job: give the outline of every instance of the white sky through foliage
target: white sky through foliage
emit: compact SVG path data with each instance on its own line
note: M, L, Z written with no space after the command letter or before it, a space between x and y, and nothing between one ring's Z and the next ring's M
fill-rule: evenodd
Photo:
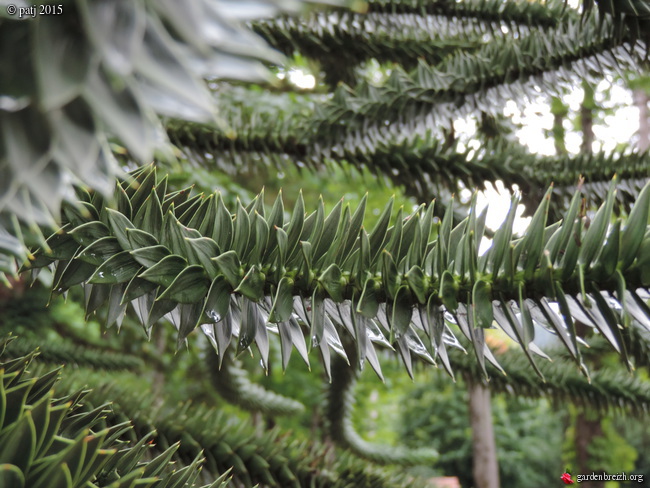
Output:
M612 82L611 78L602 81L595 90L596 103L601 107L612 110L600 120L596 120L593 127L595 138L592 150L610 153L622 144L634 147L636 143L636 135L639 125L638 109L633 105L631 91L620 84ZM553 116L550 111L550 101L548 97L540 95L538 98L520 107L513 101L508 101L504 109L504 115L511 117L513 122L523 126L515 132L519 142L528 147L531 152L543 155L555 155L553 136L550 132L553 124ZM505 218L510 200L510 193L498 182L496 187L502 191L487 189L478 198L479 210L490 204L486 225L495 230ZM581 132L573 129L571 120L567 118L564 122L566 133L565 143L568 153L579 154L582 137ZM578 112L584 95L582 88L577 87L562 98L572 113ZM518 218L515 223L515 232L522 234L529 222L530 218ZM609 88L609 99L605 100L602 93Z
M636 135L639 125L638 109L634 106L631 92L619 78L615 79L609 74L595 88L595 101L602 113L596 115L593 128L595 139L592 151L610 153L624 146L632 148L636 146ZM515 132L516 139L533 153L550 156L555 154L554 141L551 131L553 124L553 115L550 110L550 97L540 93L540 95L523 103L517 103L511 100L505 103L503 114L519 127ZM500 180L493 186L488 183L488 188L478 194L478 213L489 204L486 225L492 229L497 229L505 218L510 204L510 191L504 187ZM571 154L578 154L582 139L582 133L573 127L573 119L579 111L584 94L582 88L576 85L562 97L570 112L564 121L566 150ZM455 120L454 127L457 135L466 141L466 148L480 149L480 142L472 137L476 130L476 123L471 117ZM278 74L279 79L287 77L293 84L302 89L313 89L316 83L315 77L298 67ZM518 217L515 221L514 231L521 235L525 230L531 218L521 218L524 206L520 206ZM459 196L464 201L471 199L471 189L465 189ZM481 246L483 251L489 247L490 241L485 238ZM460 150L466 149L461 143Z

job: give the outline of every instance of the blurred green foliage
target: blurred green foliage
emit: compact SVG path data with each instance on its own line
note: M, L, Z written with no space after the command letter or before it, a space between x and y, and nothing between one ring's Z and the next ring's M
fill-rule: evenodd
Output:
M613 416L603 416L587 410L584 414L587 420L602 419L600 424L602 431L602 435L596 436L588 447L589 458L588 468L595 472L619 473L624 471L630 473L635 469L635 462L638 456L637 450L622 436L620 431L614 424ZM576 418L580 412L575 406L568 406L569 418L569 426L566 431L563 446L563 456L564 464L568 466L576 466L575 438Z
M492 409L501 481L502 485L514 488L544 488L556 485L562 469L561 449L563 434L562 419L546 401L532 401L504 395L494 395L492 399ZM410 446L428 445L440 451L440 459L429 475L457 476L464 488L473 487L472 470L472 452L471 433L468 409L468 395L465 383L461 380L455 384L440 371L431 371L427 379L402 401L403 408L399 429L401 442Z

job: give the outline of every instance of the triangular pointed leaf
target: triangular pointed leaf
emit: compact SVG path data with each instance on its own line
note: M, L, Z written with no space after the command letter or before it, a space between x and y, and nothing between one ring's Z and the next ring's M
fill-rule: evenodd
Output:
M184 268L169 286L162 294L158 296L157 300L172 300L179 303L186 304L196 303L202 300L207 294L210 284L203 267L194 265Z

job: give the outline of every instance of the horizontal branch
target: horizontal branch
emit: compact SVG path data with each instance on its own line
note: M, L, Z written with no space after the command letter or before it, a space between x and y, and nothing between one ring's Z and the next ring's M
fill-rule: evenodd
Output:
M604 369L593 371L588 377L582 374L565 361L540 362L538 366L544 377L537 375L527 366L527 358L516 351L510 350L497 356L504 374L493 367L487 366L490 376L489 387L493 391L530 398L548 397L558 403L570 402L585 408L595 408L604 412L617 411L634 415L647 415L650 411L650 385L645 381L627 372ZM476 360L469 356L454 352L449 358L454 369L474 381L480 376L480 369Z
M354 84L355 80L351 69L372 58L381 62L395 62L404 67L414 67L420 58L431 65L439 63L455 51L470 52L498 38L516 33L518 37L526 34L530 28L546 29L556 27L570 19L576 20L580 17L575 10L568 8L561 2L548 2L544 4L533 2L508 2L491 0L487 1L411 1L401 2L369 1L367 12L362 14L341 10L318 12L305 16L294 17L288 16L251 23L251 28L274 47L289 56L297 52L306 57L320 61L329 84L341 81Z
M639 191L645 186L650 169L650 155L646 153L581 153L576 155L542 156L529 153L525 148L509 141L500 140L484 143L478 150L470 148L461 151L444 143L430 133L406 137L399 140L384 137L382 133L368 132L362 139L343 144L328 146L318 133L307 132L300 128L300 115L296 115L290 125L281 118L274 124L265 116L252 122L256 114L250 113L250 120L240 128L231 124L231 134L227 135L220 129L205 125L171 121L166 125L170 139L181 148L192 162L233 174L262 164L280 168L289 163L316 169L345 162L355 166L367 168L373 174L386 177L422 202L434 199L438 188L444 187L456 193L459 181L467 188L485 188L485 183L502 181L507 188L517 188L522 191L526 204L533 209L541 200L545 186L553 182L559 209L566 209L576 188L576 183L580 177L584 178L582 190L594 206L602 203L611 179L617 174L620 181L617 202L625 208L632 206ZM438 208L437 216L442 216Z
M341 81L351 84L356 82L353 69L364 62L374 59L381 63L394 62L404 67L414 68L420 58L432 65L439 63L458 50L473 51L485 43L484 37L491 34L504 35L500 30L489 29L479 22L450 22L445 18L409 15L360 14L340 11L314 14L307 17L284 17L256 22L250 26L272 46L289 56L297 52L308 58L318 60L325 73L328 84L333 85Z
M459 2L452 0L368 0L368 13L413 14L446 16L452 19L465 19L470 18L497 23L514 24L542 27L556 26L563 15L576 15L574 11L566 7L564 1L548 1L543 3L494 0L474 0Z
M617 36L611 23L601 22L595 16L589 16L584 21L570 22L550 31L533 31L519 38L509 37L497 39L470 53L458 52L434 67L421 61L411 74L399 69L393 70L388 80L380 87L362 81L353 90L340 87L329 103L323 105L314 122L314 130L336 142L358 139L370 131L398 134L430 114L441 120L446 120L479 110L489 112L501 108L506 100L519 99L526 93L541 89L554 94L560 80L569 80L574 76L591 77L595 65L600 72L619 70L622 62L635 67L635 61L623 48L625 41Z
M283 202L279 197L268 214L261 195L248 206L227 210L219 194L192 196L189 190L166 193L166 179L158 180L153 166L143 168L116 188L116 208L106 208L102 197L81 192L82 204L64 207L68 223L47 241L51 252L40 251L27 268L56 264L53 287L59 293L79 283L88 283L87 312L91 312L108 302L108 326L117 321L131 302L146 329L165 315L175 324L182 342L198 325L224 347L216 347L221 354L236 335L239 352L257 341L263 364L268 364L268 327L278 332L287 346L304 347L303 326L307 328L310 347L319 349L329 371L330 348L345 357L338 331L347 331L355 340L360 365L367 359L378 370L373 343L396 348L410 372L411 352L428 361L446 357L445 344L458 344L451 330L461 331L472 343L481 367L494 358L485 344L484 329L496 324L521 346L535 367L530 351L536 322L556 333L572 356L580 363L574 319L594 326L609 342L613 349L627 357L620 329L635 320L650 328L650 311L637 290L650 286L649 232L650 186L645 187L626 221L614 216L615 186L611 184L606 199L591 222L584 217L580 192L575 194L563 221L545 226L552 191L548 190L522 238L513 237L513 224L519 197L515 196L505 221L495 233L491 248L481 255L477 250L485 232L485 212L477 215L475 198L466 219L453 228L451 211L439 223L433 220L433 206L422 206L408 216L401 210L391 227L392 200L388 204L371 233L364 228L365 197L354 212L339 202L326 218L322 201L316 210L306 215L301 195L289 221L285 221ZM560 314L550 304L556 301Z

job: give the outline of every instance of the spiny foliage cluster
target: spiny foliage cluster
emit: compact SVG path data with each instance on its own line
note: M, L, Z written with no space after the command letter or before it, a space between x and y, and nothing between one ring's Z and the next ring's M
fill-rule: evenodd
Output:
M647 415L650 408L650 387L646 381L623 370L614 368L602 368L592 372L589 378L585 378L565 360L559 359L563 356L559 351L555 351L554 362L545 362L538 365L543 378L526 365L527 361L524 355L513 349L497 355L499 363L505 374L499 374L498 370L489 364L487 368L490 378L490 391L515 396L519 398L549 398L558 406L572 403L583 409L597 410L605 414L610 413L639 416ZM453 369L468 382L476 382L480 375L480 370L476 360L469 356L455 351L449 356ZM610 351L609 346L603 338L590 341L592 347L583 352L583 357L586 361L593 360ZM643 344L647 347L648 341L636 336L633 344ZM638 359L637 367L647 361L647 352Z
M82 182L99 191L110 193L116 175L121 172L110 142L118 139L134 158L147 162L154 156L167 160L174 159L159 116L177 117L198 122L215 122L217 110L204 79L241 79L260 82L269 78L264 63L281 63L283 58L243 25L251 10L265 15L297 10L302 2L294 0L257 0L243 10L233 3L199 0L189 8L180 8L172 2L99 2L79 0L58 6L57 15L13 16L3 8L0 18L0 96L0 251L0 272L13 272L11 256L22 258L21 239L25 231L38 234L39 230L34 224L53 224L60 213L61 202L70 196L73 182Z
M86 283L88 314L108 303L107 326L120 321L130 302L147 331L166 314L176 326L180 343L199 325L222 357L235 336L239 353L256 343L264 365L268 364L270 332L279 333L285 368L294 345L307 362L306 334L311 347L318 349L329 372L330 348L346 359L338 330L344 329L355 341L359 367L367 361L381 375L374 344L397 348L407 369L411 371L411 352L433 363L438 357L451 373L445 345L456 343L452 328L470 339L483 371L485 359L499 365L484 341L485 330L495 322L524 349L534 367L533 355L546 356L534 343L534 322L556 333L573 357L580 363L574 320L596 327L619 353L626 355L620 328L635 322L647 328L649 312L640 288L650 285L648 221L650 209L650 187L644 189L626 221L613 217L615 182L588 228L581 212L581 194L576 192L563 222L545 225L552 188L547 193L522 238L514 238L512 229L517 203L516 195L503 226L496 232L491 249L479 256L478 248L485 229L485 212L477 216L474 203L466 219L453 228L450 210L440 222L433 222L432 206L422 206L406 217L401 209L392 225L390 202L369 234L363 226L365 199L353 213L339 202L326 217L322 202L315 211L306 214L300 197L288 223L280 196L267 216L261 195L246 207L227 210L219 194L192 195L190 189L167 193L166 178L158 179L154 166L139 169L116 187L114 209L99 195L79 190L79 204L63 206L66 220L61 231L51 236L29 265L35 268L55 263L54 288L58 293L80 283Z
M21 337L20 340L14 341L7 345L6 351L9 356L14 357L27 356L33 351L39 349L39 360L52 364L63 364L96 368L107 371L116 370L138 370L143 364L142 359L131 355L102 350L97 348L92 348L87 345L73 345L69 343L54 341L48 344L44 350L41 346L43 341Z
M57 358L74 352L64 344L49 343L23 357L21 353L32 342L20 338L7 341L3 354L7 371L13 371L14 363L31 367L34 373L24 372L23 379L44 378L55 382L57 405L74 397L76 401L69 409L81 420L80 412L88 412L92 420L92 432L119 432L119 443L104 444L103 449L116 447L120 452L134 445L148 461L155 458L156 466L170 466L162 477L145 476L142 485L147 486L158 479L167 480L167 486L178 486L168 481L173 469L186 481L182 488L192 488L191 479L222 488L220 473L229 473L237 486L293 487L310 486L326 488L379 487L399 487L406 481L397 478L389 471L374 467L352 455L335 451L333 446L312 441L298 440L279 429L271 429L260 435L248 422L226 414L215 406L185 402L178 404L166 396L163 402L146 388L145 371L142 366L117 373L114 368L122 368L124 360L118 357L116 364L112 364L116 355L100 351L93 351L99 359L90 359L85 355L70 361L76 365L71 369L48 371L49 365L56 364ZM103 481L87 486L110 486L116 488L140 478L128 472L120 471L109 475L97 474ZM88 454L82 449L76 449L65 458L68 465L82 463ZM251 393L265 399L258 385ZM15 457L26 455L19 445ZM13 483L14 477L10 471L7 479ZM82 482L69 486L85 486ZM92 383L92 390L85 388ZM7 464L7 471L14 470ZM103 483L107 478L112 484Z
M405 486L405 482L348 454L334 453L323 444L298 440L288 436L278 429L271 429L259 436L247 423L228 417L206 405L197 405L187 402L174 406L168 406L168 401L157 407L153 404L151 396L108 382L102 382L89 395L89 402L95 404L119 397L106 421L109 425L122 423L128 419L133 423L136 439L152 430L156 431L158 448L162 450L181 443L173 458L182 463L188 463L198 456L206 457L205 470L213 474L231 470L233 481L247 487L260 486L277 488L311 486L316 488L393 487ZM78 374L68 385L73 385L84 379Z
M179 447L178 443L170 446L155 457L150 457L152 432L144 434L133 444L128 441L128 433L133 428L128 421L102 427L103 420L112 411L109 403L98 404L94 409L84 405L84 399L89 392L85 390L74 391L64 396L55 396L55 386L59 379L59 368L40 375L30 374L27 369L36 353L0 363L0 437L2 441L0 452L0 485L13 488L100 488L123 488L135 486L158 488L191 488L200 486L195 483L200 474L203 459L200 453L185 466L178 469L171 468L169 462ZM227 483L222 477L202 488L225 488ZM12 338L1 340L3 349Z
M318 64L333 88L330 96L305 96L299 110L292 110L286 102L282 110L265 98L248 92L248 101L231 99L232 89L219 94L229 130L175 121L165 124L171 140L181 147L192 162L231 171L263 163L279 166L292 162L300 166L321 167L346 161L391 179L420 201L428 201L460 186L484 186L486 182L502 181L507 187L519 186L527 196L526 204L539 203L540 191L553 180L562 192L572 194L579 173L587 178L586 192L597 200L602 193L602 185L590 186L611 179L615 163L621 178L644 178L647 173L647 155L598 153L592 155L539 157L501 136L484 134L479 147L466 151L449 125L460 117L489 119L501 116L506 101L537 97L540 91L561 96L563 85L572 86L578 77L595 84L607 73L613 75L624 70L638 71L646 52L648 7L644 1L616 2L584 2L582 15L562 2L440 1L369 1L366 14L340 10L254 21L251 26L272 45L289 55L297 52ZM366 79L362 73L369 59L385 64L389 76L382 82ZM631 195L619 194L628 208L641 187L632 183ZM439 198L439 209L449 204Z
M424 200L432 198L443 173L454 190L469 166L457 158L447 158L448 146L431 144L427 133L464 114L493 114L505 100L523 98L542 87L551 92L575 76L597 79L604 71L628 67L636 69L645 52L650 9L644 0L584 1L582 16L562 2L437 1L371 0L358 12L316 12L278 19L253 20L249 27L261 34L270 45L292 55L296 51L320 63L330 80L346 79L352 87L340 87L332 97L315 97L309 124L290 125L288 132L258 129L255 142L244 135L255 128L254 119L231 124L226 100L212 97L202 79L240 79L258 81L267 75L259 60L277 63L282 59L241 24L246 19L296 11L301 2L285 0L258 0L247 13L226 2L202 0L190 10L148 1L126 5L116 1L100 7L93 2L80 0L67 5L64 15L36 17L25 21L5 15L0 19L3 53L0 164L0 270L13 272L11 255L23 259L22 234L40 234L34 223L52 223L75 181L108 193L119 169L108 141L118 140L135 160L147 161L155 154L169 158L171 153L159 115L206 123L209 131L221 134L224 143L236 136L239 155L222 144L213 156L222 161L224 151L233 160L286 158L297 162L350 159L353 163L375 166ZM393 62L391 77L381 87L363 81L354 68L367 59ZM481 151L471 168L492 167L484 177L507 180L512 172L489 151ZM225 117L215 126L216 103ZM438 157L417 157L422 150L435 154L440 146ZM283 117L276 109L270 127ZM570 160L559 164L570 174ZM432 131L436 139L445 139L438 129ZM543 161L534 162L535 169L541 170ZM607 171L593 178L610 178ZM347 39L358 39L350 49Z
M454 369L446 348L460 344L453 335L459 332L469 339L483 375L496 360L485 344L484 330L496 324L518 343L540 374L550 372L533 359L544 354L534 343L536 324L556 333L572 358L581 364L575 321L592 326L626 357L629 343L623 330L649 330L646 289L650 280L648 213L650 189L643 189L628 219L616 218L616 191L613 187L600 199L602 206L589 226L579 195L611 178L613 160L627 179L647 175L647 155L542 159L524 153L501 138L473 153L461 151L451 132L437 131L459 116L479 113L487 119L498 117L505 99L520 99L540 88L551 91L574 77L597 78L606 70L636 66L646 49L650 10L643 0L583 2L584 16L558 3L480 1L370 0L366 16L348 12L316 13L306 22L296 18L252 22L252 28L285 53L300 52L320 62L329 83L349 82L329 96L312 96L307 116L223 108L225 124L198 126L166 122L166 132L186 153L226 171L253 162L317 167L346 160L386 175L426 202L443 186L452 194L460 182L472 186L487 181L545 187L550 173L562 187L573 186L581 163L593 171L573 198L568 198L561 222L549 224L550 193L546 194L523 238L512 235L517 196L488 253L477 252L485 231L485 216L472 204L467 220L452 218L453 201L400 212L392 222L390 202L372 232L363 228L365 201L354 212L340 204L326 217L323 204L308 214L300 198L289 220L279 198L269 213L261 196L246 207L238 204L229 209L218 195L194 195L188 190L172 192L151 166L119 181L113 201L108 199L118 169L109 141L123 143L125 158L146 161L164 146L165 132L157 114L199 122L211 121L216 102L203 83L203 78L258 78L258 59L279 60L241 27L242 9L231 2L200 1L193 10L166 2L78 2L69 5L66 17L30 20L0 19L0 49L6 61L0 70L0 207L0 272L13 270L13 255L23 261L23 223L50 223L74 181L93 189L78 188L77 203L65 203L62 229L51 236L25 268L53 265L56 293L83 283L88 314L107 308L106 325L120 324L130 303L148 333L162 316L175 322L180 344L199 326L224 360L234 339L238 354L255 344L267 368L272 334L278 334L285 368L294 346L307 363L309 349L318 349L329 375L346 360L362 367L366 360L381 375L376 346L397 349L410 373L414 356ZM276 456L274 465L251 447L218 444L214 462L234 465L245 482L303 483L303 474L288 473ZM355 67L369 59L400 63L381 87L361 80ZM201 444L196 431L187 439L188 463L195 463ZM290 1L257 1L266 14L294 6ZM351 485L372 478L349 468ZM349 435L342 440L361 451L368 448ZM625 190L636 196L643 183L633 182ZM355 354L345 353L346 334L354 343ZM354 49L340 50L349 40L355 40ZM332 351L342 358L332 368Z
M308 115L295 113L285 115L272 113L260 114L258 108L237 106L237 114L230 119L231 125L237 128L237 137L233 138L214 128L186 122L171 121L166 126L170 139L181 148L193 163L206 167L217 166L234 172L252 170L259 164L281 167L290 160L313 169L321 169L329 163L340 164L344 161L358 167L365 167L378 176L385 176L422 202L443 195L439 188L456 188L459 182L468 188L486 187L486 183L500 181L510 188L517 187L525 197L524 203L536 206L539 202L545 188L551 180L555 183L556 201L553 207L565 211L576 188L576 183L582 175L587 183L583 190L594 204L600 204L609 182L616 173L621 180L621 190L617 195L618 204L629 209L645 183L650 166L650 157L645 153L586 153L573 156L541 156L532 154L520 146L502 138L486 141L479 150L449 145L435 133L411 131L397 140L381 132L373 132L353 140L347 145L332 143L331 147L325 142L322 128L304 129L316 123L312 111L307 111ZM445 207L436 210L436 216L443 216ZM559 212L555 220L559 220L563 212Z

